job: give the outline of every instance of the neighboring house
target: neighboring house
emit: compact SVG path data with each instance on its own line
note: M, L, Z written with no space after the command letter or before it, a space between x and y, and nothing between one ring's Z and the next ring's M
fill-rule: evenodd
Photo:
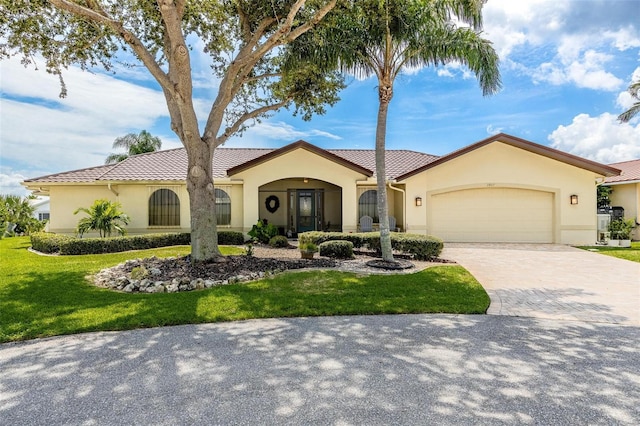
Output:
M386 155L389 214L395 217L397 229L408 232L435 235L447 241L472 242L512 242L590 244L596 240L596 181L619 174L617 169L505 134L498 134L442 157L407 150L387 150ZM220 228L247 232L259 218L277 225L282 233L321 230L359 231L359 218L368 214L377 222L375 159L375 150L342 149L326 150L303 141L299 141L278 149L219 148L215 150L213 175L217 202L217 215ZM133 156L118 164L73 171L26 180L23 185L36 193L49 195L51 199L51 232L73 234L79 217L72 214L79 207L89 207L95 199L103 198L121 202L123 210L133 219L128 227L129 233L172 232L189 232L189 201L185 183L188 158L183 148Z
M620 175L607 177L604 182L604 185L610 186L613 190L610 197L612 207L623 207L625 219L634 219L636 223L640 222L640 159L629 161L611 164L610 166L621 170ZM635 241L640 239L640 226L634 230L632 237Z
M29 200L30 205L34 208L34 217L39 220L42 221L46 220L50 220L50 202L49 197L44 197L40 196L33 199Z

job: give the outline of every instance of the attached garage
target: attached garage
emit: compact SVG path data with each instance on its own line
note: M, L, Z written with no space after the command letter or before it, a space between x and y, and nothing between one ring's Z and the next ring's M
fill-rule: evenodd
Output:
M431 226L430 233L438 236L448 242L508 242L531 243L554 243L554 193L516 188L475 188L435 194L431 198L432 205L430 222Z

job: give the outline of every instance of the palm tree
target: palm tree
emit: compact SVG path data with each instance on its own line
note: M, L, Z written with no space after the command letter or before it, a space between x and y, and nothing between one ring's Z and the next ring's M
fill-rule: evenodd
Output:
M114 148L123 148L128 151L125 153L113 153L108 156L105 161L105 164L112 164L120 162L128 158L129 156L139 154L160 150L162 143L160 138L153 136L145 130L143 130L138 134L131 133L121 137L116 138L112 146Z
M378 207L382 256L384 261L393 262L388 216L388 210L386 193L385 150L388 107L393 95L393 86L395 79L406 67L417 68L442 65L452 62L461 62L476 74L484 95L494 94L501 86L497 54L489 41L481 37L482 21L481 11L484 1L480 0L360 0L352 5L350 9L335 13L325 22L324 31L307 34L306 43L295 46L298 50L290 52L292 66L307 57L313 57L316 62L337 68L361 78L377 76L379 104L375 142Z
M122 212L120 203L116 202L112 202L105 199L95 200L93 205L89 208L79 208L73 213L85 212L88 216L79 220L77 228L77 232L81 237L85 233L92 230L98 231L101 238L108 236L115 230L121 235L126 235L126 230L120 224L120 222L126 226L130 220L126 214Z
M630 85L628 89L628 93L636 100L629 109L618 116L618 120L622 122L628 122L635 116L640 112L640 79Z

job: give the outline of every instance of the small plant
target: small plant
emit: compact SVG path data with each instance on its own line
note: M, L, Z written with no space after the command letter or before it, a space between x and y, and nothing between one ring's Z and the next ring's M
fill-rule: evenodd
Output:
M108 237L115 230L121 235L126 235L126 229L121 224L127 225L131 219L122 211L120 203L111 201L104 199L100 199L95 201L91 207L87 208L78 208L73 214L81 212L86 213L88 217L80 219L77 226L77 231L80 236L89 231L93 230L98 232L101 238Z
M144 266L137 266L139 267L134 267L131 271L131 279L137 280L141 280L148 277L150 273L149 272Z
M275 225L271 224L267 224L261 220L258 221L252 228L248 233L249 236L263 244L268 244L271 238L278 235L278 229Z
M623 220L625 219L618 219L610 222L609 226L609 230L612 239L625 240L631 239L630 238L632 230L636 227L634 219Z
M269 244L271 247L280 248L285 248L289 246L289 244L288 239L284 236L282 235L278 235L273 237L269 240Z
M299 247L302 259L313 259L314 255L318 250L318 247L315 243L311 242L303 242L299 244Z
M249 243L245 245L245 255L248 257L252 257L254 254L254 249L253 244Z
M307 242L305 243L301 243L299 247L300 251L302 252L313 253L318 252L318 247L315 243L311 242Z

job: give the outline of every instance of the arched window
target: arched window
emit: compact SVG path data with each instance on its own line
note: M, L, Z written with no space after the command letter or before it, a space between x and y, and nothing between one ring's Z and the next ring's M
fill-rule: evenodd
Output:
M368 216L372 217L374 222L379 222L378 214L377 197L377 190L366 190L360 195L359 200L359 204L358 218L364 216Z
M230 225L231 221L231 201L228 193L221 189L215 187L215 197L216 209L217 225Z
M149 226L180 226L180 202L176 193L168 189L160 189L153 192L149 199Z

